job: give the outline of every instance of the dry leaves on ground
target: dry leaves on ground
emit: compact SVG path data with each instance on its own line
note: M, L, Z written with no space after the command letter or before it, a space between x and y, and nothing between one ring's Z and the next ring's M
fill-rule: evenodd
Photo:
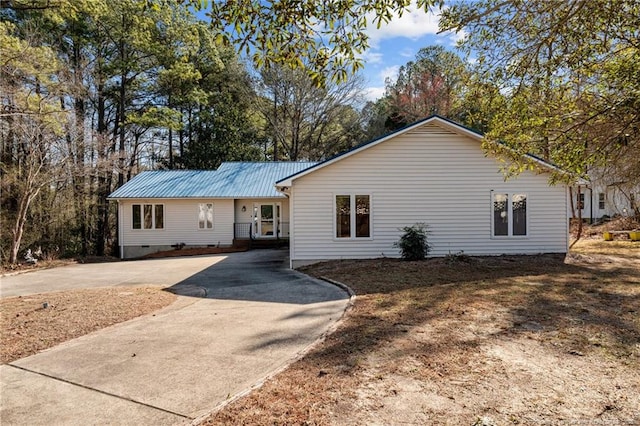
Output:
M168 305L175 300L176 296L157 287L117 287L66 291L0 299L0 339L1 343L0 362L7 363L31 355L60 343L133 318L150 313Z
M640 268L635 260L600 263L586 262L579 255L565 262L562 256L540 256L432 259L424 262L405 262L387 259L331 262L310 266L305 272L347 283L358 294L356 303L336 333L302 359L257 390L207 419L204 424L338 424L368 425L373 424L640 424L640 293Z
M574 254L579 254L588 256L601 255L611 257L608 259L604 258L600 259L604 262L610 261L612 262L621 261L636 261L640 266L640 242L635 242L628 240L624 240L604 241L601 237L580 239L570 251Z

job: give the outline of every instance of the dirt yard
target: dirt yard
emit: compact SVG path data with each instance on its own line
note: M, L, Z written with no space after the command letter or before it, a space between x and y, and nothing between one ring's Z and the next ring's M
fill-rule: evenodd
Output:
M301 424L372 425L401 424L501 425L510 424L640 424L640 264L636 257L614 258L585 250L583 254L569 256L566 261L559 256L435 259L419 262L384 260L330 262L309 267L304 272L346 283L357 293L357 301L337 332L300 361L259 389L206 420L204 424ZM627 242L629 251L640 250L640 245Z
M118 287L68 291L0 299L0 363L7 363L31 355L60 343L127 320L152 312L170 304L176 299L176 295L163 291L157 287Z
M413 262L385 259L365 261L328 262L307 268L306 273L346 283L357 293L357 300L336 332L299 361L254 392L230 404L202 424L301 424L371 425L402 424L502 425L507 424L640 424L640 244L627 241L605 242L595 238L580 241L566 260L559 256L543 256L476 258L459 257ZM0 344L3 364L104 327L151 312L171 303L176 297L157 288L118 288L44 294L0 300Z

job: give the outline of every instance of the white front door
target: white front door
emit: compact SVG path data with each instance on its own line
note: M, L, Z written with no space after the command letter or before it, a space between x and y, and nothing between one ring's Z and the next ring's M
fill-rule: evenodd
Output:
M254 220L255 238L276 238L278 235L280 224L280 203L271 203L267 204L254 204Z

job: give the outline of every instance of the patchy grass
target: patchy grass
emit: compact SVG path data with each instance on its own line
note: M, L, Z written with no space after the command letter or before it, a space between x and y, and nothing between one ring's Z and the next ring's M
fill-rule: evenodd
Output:
M105 327L147 314L170 304L175 300L176 296L157 287L119 287L66 291L0 299L0 363L7 363L36 353L68 340L87 334Z
M592 238L590 239L580 239L572 248L571 252L586 255L604 255L621 257L629 259L635 259L640 260L640 242L638 241L624 240L618 239L611 241L606 241L602 238Z
M43 269L49 269L57 267L64 266L76 263L76 261L72 259L56 259L52 260L41 260L34 264L21 263L13 264L2 264L0 267L0 275L26 272Z
M203 423L210 424L356 424L635 424L640 423L640 284L640 269L634 259L602 262L587 252L566 262L561 256L511 256L483 258L433 259L421 262L404 262L390 259L328 262L306 268L303 272L347 283L357 294L357 301L335 333L298 362L254 392L232 403Z
M0 267L0 275L29 272L44 269L49 269L80 263L92 263L119 262L121 259L109 256L85 256L87 257L71 258L66 259L60 258L40 259L34 264L23 263L11 264L2 264Z
M640 273L638 243L621 240L611 242L584 239L566 260L558 256L543 256L431 259L420 263L392 260L344 261L324 263L307 268L305 272L347 283L358 295L355 305L348 313L337 332L295 364L252 393L205 420L204 424L484 424L640 424ZM9 362L101 328L154 311L172 302L176 296L156 288L123 288L72 291L0 300L0 342L2 362Z

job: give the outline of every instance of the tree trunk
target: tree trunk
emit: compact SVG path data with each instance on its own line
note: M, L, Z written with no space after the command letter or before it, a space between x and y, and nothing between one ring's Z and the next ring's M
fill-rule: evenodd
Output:
M120 56L122 71L121 69L119 92L119 128L118 164L118 187L124 186L125 147L125 126L126 122L125 105L125 101L127 77L127 73L125 65L126 53L126 45L123 37L120 41ZM125 30L126 24L124 13L122 16L122 29Z
M24 232L24 228L29 207L32 201L37 194L40 188L33 190L27 189L26 193L21 196L18 205L18 209L14 225L12 231L12 240L10 250L10 255L9 262L13 264L17 263L18 254L20 250L21 242Z
M568 249L570 249L580 240L583 228L582 217L582 207L585 205L581 206L578 202L578 210L577 208L578 214L578 229L577 233L576 238L571 244ZM581 189L579 185L577 194L578 200L580 199Z
M174 169L174 165L173 146L173 135L172 130L170 127L168 132L169 158L169 169Z
M569 187L570 206L572 217L572 219L576 219L575 206L573 194L573 188Z
M106 174L111 172L98 169L97 188L96 192L97 198L97 219L96 230L95 253L99 256L103 256L106 242L105 235L106 237L108 222L108 212L106 206L106 196L108 196L108 186ZM97 79L98 79L97 86L97 109L98 121L97 125L98 149L98 164L103 160L108 159L106 116L106 99L104 93L104 81L99 69Z
M85 117L86 109L85 100L80 95L76 95L74 105L76 133L74 171L73 169L72 180L74 191L74 200L76 215L76 222L80 231L81 247L81 254L85 257L88 253L87 218L86 209L86 184L85 161L86 150L85 147ZM74 84L76 89L82 86L81 51L77 41L74 39L73 56Z
M273 117L274 115L273 136L273 160L274 162L278 161L278 148L277 150L278 143L278 139L276 126L278 122L278 105L277 88L274 91L274 112Z

